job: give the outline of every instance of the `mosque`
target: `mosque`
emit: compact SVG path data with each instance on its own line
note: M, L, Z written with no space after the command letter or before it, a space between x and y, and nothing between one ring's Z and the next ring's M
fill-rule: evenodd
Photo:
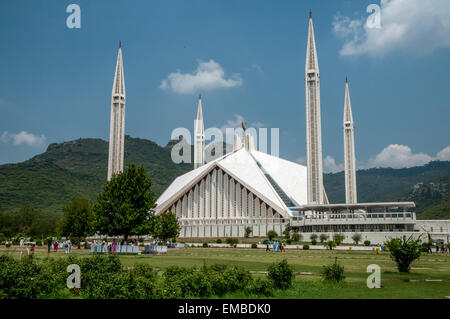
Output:
M176 178L157 200L156 214L168 211L175 213L181 227L180 238L244 237L246 227L252 228L251 236L266 236L268 231L273 230L280 234L288 227L299 230L307 241L311 234L325 233L330 236L337 232L343 234L346 242L352 242L351 236L356 232L361 233L363 239L379 244L388 238L408 234L418 236L426 232L433 234L433 238L447 241L450 235L450 221L432 221L416 220L415 213L411 211L416 205L412 202L357 203L354 128L348 81L345 81L345 91L343 125L345 165L345 183L346 203L330 205L323 184L322 149L320 106L320 75L312 17L310 12L305 66L306 128L307 166L302 165L256 150L253 135L246 133L246 126L242 122L243 135L235 135L232 151L209 162L205 162L205 137L203 119L202 100L199 96L194 141L194 170ZM121 46L119 46L112 96L109 154L108 178L123 170L123 143L125 107L125 89Z

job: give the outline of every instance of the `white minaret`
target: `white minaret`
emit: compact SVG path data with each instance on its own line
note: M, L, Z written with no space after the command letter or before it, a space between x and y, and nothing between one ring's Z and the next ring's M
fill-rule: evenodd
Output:
M113 175L123 171L124 159L124 137L125 115L125 103L126 99L122 55L121 41L119 42L119 46L116 66L112 92L111 106L110 129L109 150L108 173L108 180L110 180Z
M323 187L322 149L321 130L320 101L320 79L318 62L311 11L310 10L309 21L309 26L307 47L305 68L306 122L307 154L307 182L308 188L307 195L309 204L322 204L327 202Z
M343 121L344 144L345 162L345 181L346 203L349 204L353 204L357 203L356 175L355 160L354 132L354 124L352 114L348 83L347 78L346 77L345 92L344 112Z
M204 134L204 125L202 111L202 104L201 95L199 95L197 117L194 123L195 128L194 133L195 134L194 139L194 169L200 167L204 164L205 149Z

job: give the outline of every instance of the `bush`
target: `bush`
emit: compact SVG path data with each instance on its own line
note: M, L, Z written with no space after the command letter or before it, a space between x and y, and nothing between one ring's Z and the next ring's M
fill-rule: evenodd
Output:
M267 232L267 236L271 242L275 237L278 237L278 234L273 230L271 230Z
M252 243L251 246L251 248L257 248L257 244L256 243Z
M333 240L336 244L337 246L341 244L344 241L345 237L343 234L334 234L333 236Z
M328 240L329 236L326 234L321 234L320 237L320 242L323 243Z
M144 238L143 237L139 237L138 240L139 243L143 243L144 242Z
M257 279L253 281L248 290L249 292L257 295L261 295L267 297L269 297L273 295L274 290L274 286L272 281L268 279L257 278Z
M414 260L419 258L421 254L421 239L413 239L412 235L407 239L405 235L401 238L395 238L391 239L387 242L385 244L388 249L390 253L391 258L397 263L397 267L400 272L409 272L410 268L410 265Z
M304 244L303 247L304 250L309 250L310 246L308 244Z
M5 248L10 248L11 246L11 241L7 241L9 242L6 242L5 246L7 247Z
M216 241L217 244L221 244L222 242L222 241L219 237Z
M298 241L302 240L302 235L296 232L294 232L294 234L292 236L292 240L295 242L300 242Z
M240 241L236 238L231 238L229 237L228 239L227 237L225 242L231 246L232 246L238 243Z
M365 246L370 246L371 242L369 240L365 240L364 243Z
M311 242L317 242L318 235L314 233L310 235L310 238ZM314 243L313 245L315 245Z
M286 259L284 259L280 262L276 262L269 266L268 271L268 277L272 280L274 287L281 289L288 289L292 285L292 281L294 274L292 267L288 264Z
M202 247L204 248L208 248L209 246L207 242L203 242Z
M311 244L314 245L318 244L317 243L317 241L315 240L311 240Z
M322 273L323 279L326 281L332 282L336 282L337 283L342 281L345 279L344 272L344 267L338 264L336 256L334 263L330 265L326 266L324 266Z
M287 239L286 242L289 246L292 242L292 240L291 239Z

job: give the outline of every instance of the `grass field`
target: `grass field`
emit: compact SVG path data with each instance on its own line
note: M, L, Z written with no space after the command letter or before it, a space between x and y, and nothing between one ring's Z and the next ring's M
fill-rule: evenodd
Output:
M119 255L124 266L131 267L136 263L146 263L157 269L162 270L173 265L188 267L216 264L239 265L253 272L255 276L265 276L265 272L271 263L286 258L296 273L295 281L293 287L284 291L276 291L274 298L442 298L450 295L450 256L443 254L422 255L420 259L413 263L412 267L426 269L412 269L410 273L404 274L398 273L395 263L390 259L389 253L384 252L378 255L374 252L358 251L297 250L292 250L281 253L267 252L262 249L216 248L188 248L184 249L169 249L168 255ZM332 263L337 256L339 263L345 267L345 282L340 284L328 284L323 282L320 275L323 266ZM378 264L381 268L381 289L369 289L366 285L366 280L369 274L365 270L369 264ZM10 254L14 257L19 258L19 251L15 249L6 250L2 248L0 254ZM81 256L90 256L90 251L73 249L71 253ZM35 258L44 258L49 255L46 251L38 249L35 254ZM237 293L225 295L225 298L247 298L250 296ZM50 257L65 258L63 251L56 253L50 253Z

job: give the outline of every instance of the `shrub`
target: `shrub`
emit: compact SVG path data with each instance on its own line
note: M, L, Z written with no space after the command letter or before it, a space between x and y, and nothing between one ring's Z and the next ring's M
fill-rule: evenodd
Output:
M335 260L333 264L326 266L324 266L322 273L323 279L326 281L335 282L337 283L342 281L345 279L344 272L344 267L338 264L337 259L335 256Z
M321 234L320 237L320 242L323 243L328 240L329 236L326 234Z
M245 237L248 238L252 232L252 228L248 226L245 228Z
M421 254L421 242L420 238L416 239L412 239L412 235L409 237L404 236L401 238L395 238L391 239L387 242L385 244L388 249L390 253L391 258L397 263L397 267L400 272L409 272L410 268L410 265L414 260L419 258Z
M304 244L303 247L304 250L309 250L310 246L308 244Z
M11 246L11 241L7 241L9 242L6 242L5 246L7 247L5 248L10 248Z
M296 232L292 235L292 239L294 242L298 242L302 240L302 235Z
M248 291L251 293L258 295L263 295L261 296L269 297L273 295L274 289L274 285L272 281L266 278L262 279L263 278L257 278L249 287Z
M285 238L286 239L290 239L290 230L291 229L287 228L283 231L283 234Z
M209 246L207 242L203 242L202 247L204 248L208 248Z
M314 245L318 244L317 243L317 241L315 240L311 240L311 244Z
M240 241L236 238L231 238L229 237L228 239L227 237L225 242L231 246L233 246L233 245L238 243Z
M337 246L341 244L344 241L345 237L343 234L334 234L333 236L333 240L336 244Z
M370 246L371 243L370 240L365 240L364 243L365 246Z
M314 233L310 235L310 238L311 242L317 242L318 235ZM315 245L314 243L313 245Z
M143 237L139 237L138 240L139 243L143 243L144 242L144 238Z
M285 289L289 288L292 284L292 280L294 276L293 268L288 264L286 259L283 259L282 261L274 263L268 267L268 277L272 280L274 287L281 289Z
M336 248L336 243L333 241L327 241L324 245L326 248L332 250L335 246Z
M292 240L291 239L287 239L286 242L289 246L292 242Z
M257 248L257 244L256 243L252 243L251 246L251 248Z
M219 237L216 241L217 244L221 244L222 242L222 241Z
M273 230L271 230L267 232L267 236L271 242L275 237L278 237L278 234Z
M358 233L355 233L352 237L352 239L355 243L357 246L359 243L362 239L362 235Z

